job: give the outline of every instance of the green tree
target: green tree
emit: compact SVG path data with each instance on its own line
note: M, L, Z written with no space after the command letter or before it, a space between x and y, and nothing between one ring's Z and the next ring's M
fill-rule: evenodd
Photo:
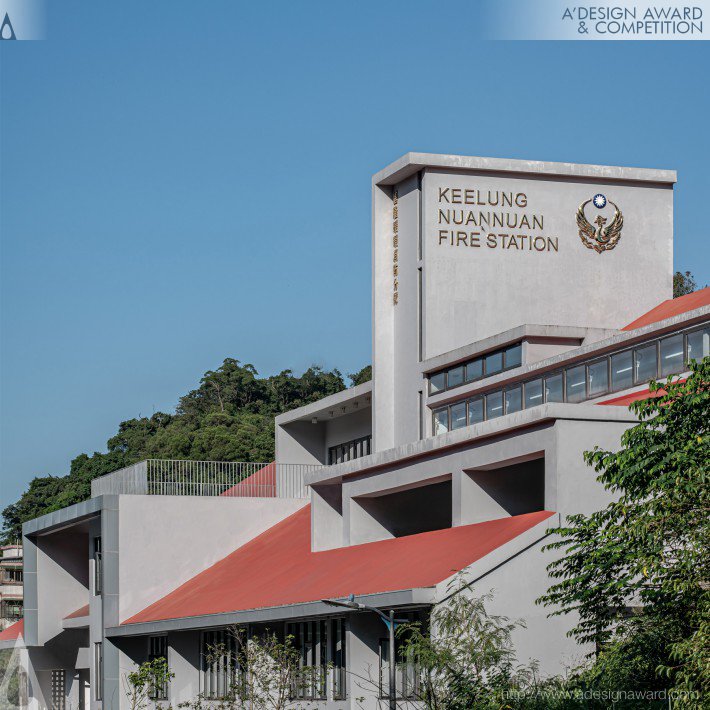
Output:
M696 283L690 271L683 272L675 271L673 279L673 298L677 298L695 291L697 287Z
M598 474L598 479L616 499L601 511L588 515L569 515L566 527L557 531L561 538L548 546L566 553L548 568L557 581L539 602L560 607L553 614L575 611L580 617L571 633L582 642L594 642L601 653L597 663L609 661L623 667L634 656L655 659L651 678L647 663L644 683L702 694L710 693L710 564L707 545L710 540L710 494L708 464L710 460L709 417L710 357L691 363L692 372L685 382L676 379L663 385L651 382L651 391L658 396L630 405L641 421L624 433L618 453L596 449L585 454L585 458Z
M124 690L130 710L142 710L148 706L150 699L156 695L156 691L165 687L175 675L169 670L166 658L159 657L141 664L135 671L124 674L123 680L124 684Z
M359 385L372 380L372 365L367 365L357 372L349 374L348 376L353 386Z

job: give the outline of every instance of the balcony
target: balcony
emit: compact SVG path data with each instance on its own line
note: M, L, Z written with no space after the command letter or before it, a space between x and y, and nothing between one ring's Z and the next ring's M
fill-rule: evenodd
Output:
M304 482L304 475L323 467L317 465L295 464L231 462L148 459L95 479L91 483L91 497L111 494L246 497L271 498L306 498L310 496L309 488Z

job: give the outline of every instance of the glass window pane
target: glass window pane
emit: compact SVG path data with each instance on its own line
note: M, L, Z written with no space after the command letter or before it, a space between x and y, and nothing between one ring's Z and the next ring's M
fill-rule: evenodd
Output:
M484 421L484 402L483 398L477 398L475 399L469 400L468 407L468 422L470 425Z
M664 339L660 341L661 376L665 376L676 373L681 373L684 369L684 349L683 335L679 334Z
M543 403L543 386L542 379L538 379L525 383L525 408L533 407Z
M591 363L588 367L588 376L589 380L588 387L588 396L591 398L608 392L608 361L605 357L604 359Z
M449 430L448 417L448 408L446 407L434 411L434 435L445 433Z
M464 380L464 366L460 366L450 369L448 372L447 388L451 388L463 384Z
M582 365L566 369L566 402L582 402L586 397L585 366Z
M505 413L507 414L519 411L522 409L522 386L517 386L505 390Z
M495 352L485 356L485 372L486 376L502 371L503 367L503 356L502 352Z
M657 377L657 352L656 343L649 345L640 347L635 349L635 383L639 383L648 381Z
M483 375L483 362L481 358L478 358L468 363L466 367L466 381L472 381L481 378Z
M545 377L545 402L564 402L562 382L562 374L559 373Z
M434 393L446 389L446 372L442 372L440 373L432 374L430 377L430 393Z
M693 360L701 361L702 359L710 354L710 328L704 328L688 333L687 335L688 357L688 361Z
M503 415L503 393L501 391L486 395L486 419L492 419Z
M621 353L616 354L611 356L612 382L612 389L616 391L628 388L633 385L633 351L626 351Z
M522 362L522 344L517 344L507 348L505 352L505 365L506 369L520 366Z
M457 429L466 426L466 402L462 402L451 405L451 429Z

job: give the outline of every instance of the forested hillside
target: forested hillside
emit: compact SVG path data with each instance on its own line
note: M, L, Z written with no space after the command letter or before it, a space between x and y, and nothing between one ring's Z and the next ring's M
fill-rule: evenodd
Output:
M174 414L158 412L149 417L131 419L120 423L116 435L108 440L106 453L80 454L71 463L70 472L63 476L48 475L34 478L19 500L3 510L3 536L6 541L20 538L22 522L86 499L90 496L90 482L94 478L147 458L264 462L274 460L274 416L345 389L346 383L339 370L325 371L315 365L296 377L290 369L273 376L261 378L253 366L228 357L217 370L206 372L197 388L180 398ZM371 379L371 367L367 366L357 373L349 375L351 385L359 384Z

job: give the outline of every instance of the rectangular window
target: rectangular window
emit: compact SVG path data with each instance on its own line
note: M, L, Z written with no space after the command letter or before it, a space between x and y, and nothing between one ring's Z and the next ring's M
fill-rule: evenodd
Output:
M446 389L446 372L441 372L430 375L429 382L430 394L432 394Z
M100 701L102 700L103 690L103 658L102 643L98 642L94 644L94 676L95 700Z
M657 359L657 347L655 342L652 344L634 349L634 380L635 384L644 383L657 377L658 366Z
M469 400L468 405L468 422L470 426L484 421L484 401L482 397Z
M299 672L291 692L292 699L304 699L308 700L327 699L326 684L328 664L327 659L327 645L328 641L327 628L328 624L327 620L313 620L286 624L286 634L292 637L294 647L299 653Z
M687 361L695 360L699 362L710 354L710 328L703 328L687 333Z
M505 394L505 413L507 414L516 412L522 409L522 386L517 386L506 389Z
M525 383L525 409L539 405L543 403L543 386L542 379L538 379Z
M64 710L65 706L66 690L66 674L64 669L51 670L51 684L52 706L52 710Z
M562 373L558 373L556 374L545 376L545 402L564 402L562 379Z
M467 364L466 369L466 381L470 382L479 379L483 376L483 361L480 357Z
M94 595L100 595L103 591L102 586L103 576L102 553L102 538L99 536L93 538L93 552L94 574Z
M395 639L396 673L395 671L396 697L403 700L413 700L418 699L421 673L411 650L404 656L404 639L398 636ZM389 698L389 638L381 638L379 645L380 677L379 682L380 698ZM406 614L414 620L415 614Z
M499 351L488 354L485 357L485 374L488 376L503 371L503 353Z
M615 391L626 389L633 385L633 352L629 350L624 352L612 355L611 362L612 389Z
M505 350L505 368L508 369L520 366L522 363L522 343L517 344L509 347Z
M328 465L333 465L356 459L370 454L371 446L371 436L366 436L347 442L333 446L328 448Z
M23 618L23 600L17 599L3 599L1 603L1 615L2 619L14 621Z
M588 397L592 398L603 394L608 391L608 358L596 361L588 365L587 371L588 379Z
M500 391L486 395L486 418L488 420L502 416L503 412L503 393Z
M682 334L679 334L660 340L660 373L662 377L683 372L685 359L684 356L684 338Z
M583 401L586 396L586 379L585 366L582 365L566 369L566 384L565 388L566 396L566 401L575 403Z
M332 643L331 658L333 669L333 694L334 700L345 700L347 695L346 656L346 642L345 619L332 619Z
M205 699L214 700L224 699L231 694L240 692L243 676L240 671L236 637L231 631L222 630L203 632L201 647L201 666L202 694Z
M464 383L464 366L463 365L450 369L447 374L447 388L450 388L458 386Z
M450 411L451 417L451 426L452 430L464 427L466 426L466 402L459 402L451 405Z
M160 636L150 636L148 639L148 661L154 661L160 659L164 659L167 665L168 656L167 645L167 636L162 635ZM154 682L151 686L149 693L149 697L154 700L167 700L168 696L168 681L164 681L159 683Z
M448 407L444 407L433 411L433 421L434 435L438 435L449 431L449 426Z

